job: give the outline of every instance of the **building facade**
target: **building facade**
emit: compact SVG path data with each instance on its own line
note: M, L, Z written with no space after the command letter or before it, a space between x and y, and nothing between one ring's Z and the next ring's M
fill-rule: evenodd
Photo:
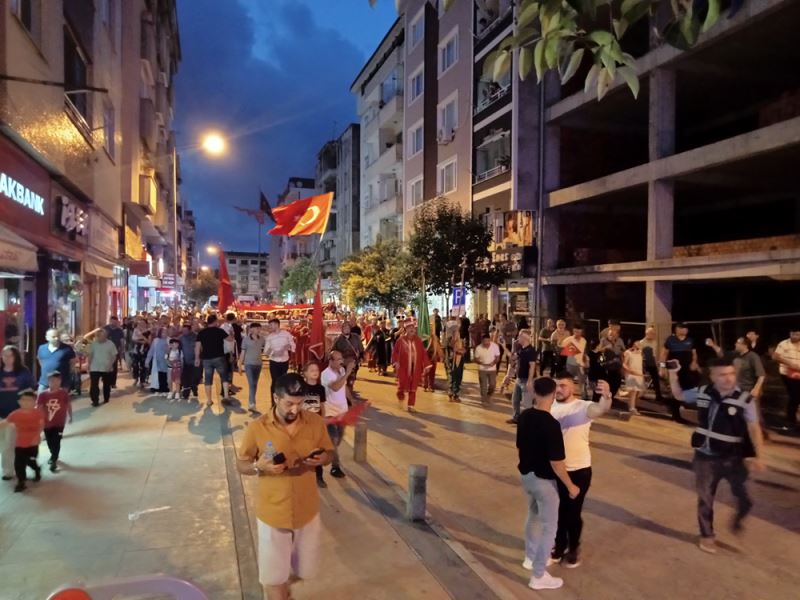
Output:
M12 341L30 353L44 338L44 331L52 325L74 336L105 322L109 315L129 311L128 276L129 261L143 259L144 238L135 242L125 237L127 211L122 208L131 195L126 174L132 159L125 152L130 139L139 137L140 123L127 118L127 102L147 92L142 85L143 49L137 28L135 40L128 34L147 18L153 21L152 47L166 48L166 71L173 75L179 56L174 0L119 2L115 0L53 1L11 0L0 4L0 157L0 272L0 311L5 341ZM164 114L171 115L171 105L163 107Z
M337 177L339 165L339 139L326 142L318 153L315 171L315 194L334 193L334 199L327 225L327 229L321 239L317 259L321 278L326 288L330 286L330 281L336 266L337 219L338 215L337 188L338 184Z
M265 292L269 287L269 274L268 270L269 258L267 254L251 252L225 251L228 272L235 298L239 300L247 300L251 298L257 301L265 299Z
M784 66L800 64L792 23L800 22L800 5L795 1L770 0L746 4L734 17L721 19L689 52L651 43L646 20L627 34L623 49L636 57L642 91L637 101L623 85L616 85L600 103L577 80L562 87L547 79L544 218L542 233L542 314L615 318L656 324L664 335L673 321L796 312L800 290L800 197L792 169L800 156L800 71ZM773 63L774 48L786 48L785 63ZM758 328L769 328L770 319L762 319ZM588 65L575 78L580 81Z
M361 247L360 242L361 205L360 190L360 125L355 123L348 126L338 139L337 150L338 154L336 183L337 191L335 203L337 209L336 230L335 259L336 265L340 264L344 259L359 251Z
M403 166L404 155L403 136L405 103L404 84L405 80L404 19L401 15L391 28L351 85L351 91L357 99L357 111L360 122L360 247L366 247L381 239L403 239Z
M311 258L317 250L318 240L316 236L301 236L297 237L279 236L271 236L269 250L269 276L268 289L271 295L277 297L280 288L280 284L284 271L293 266L300 258ZM316 195L316 183L314 178L302 177L290 177L284 190L278 195L277 206Z

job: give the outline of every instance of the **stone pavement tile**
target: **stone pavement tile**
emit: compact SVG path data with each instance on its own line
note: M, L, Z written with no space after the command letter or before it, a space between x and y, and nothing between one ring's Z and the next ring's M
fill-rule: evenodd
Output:
M189 512L182 510L171 509L166 511L142 515L133 522L128 539L125 545L125 550L141 550L197 545L205 543L212 539L215 544L233 542L233 530L229 511L227 515L221 512Z
M235 548L232 540L207 540L203 543L192 545L182 545L146 550L124 551L117 575L122 577L148 573L165 573L190 580L203 589L212 600L241 600L241 594Z
M21 563L6 564L0 562L0 597L4 600L43 600L58 587L65 584L82 582L88 579L95 580L113 577L118 568L124 552L120 547L103 553L83 554L67 551L55 558L46 558L42 557Z

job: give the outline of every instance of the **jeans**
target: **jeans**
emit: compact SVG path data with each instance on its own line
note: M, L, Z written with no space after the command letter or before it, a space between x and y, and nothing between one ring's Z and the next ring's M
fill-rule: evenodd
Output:
M496 386L497 372L493 367L491 371L479 370L478 374L479 376L479 381L481 400L485 402L489 400L494 391Z
M39 469L37 462L38 450L38 445L29 447L19 447L15 448L15 456L14 465L18 484L23 483L27 480L27 466L36 471Z
M64 427L53 427L44 429L44 434L51 457L51 462L53 463L57 462L59 458Z
M567 551L577 553L579 549L583 523L581 514L585 497L591 484L592 474L591 466L569 472L570 479L580 490L580 494L574 499L570 498L566 486L559 480L557 484L560 501L559 509L558 528L556 536L554 554L560 557Z
M655 394L655 398L657 402L661 403L663 401L663 397L661 389L661 382L659 372L657 366L652 365L645 367L645 371L651 378Z
M797 411L800 406L800 379L793 379L782 374L782 379L786 388L789 397L787 407L787 411L786 415L787 421L791 424L797 424Z
M256 395L258 383L262 369L262 364L254 364L256 365L245 364L245 372L248 383L249 401L249 408L256 408Z
M452 364L452 358L451 360L449 375L449 391L451 395L457 396L460 392L461 385L463 380L464 362L463 358L457 366Z
M6 423L0 423L0 456L3 476L11 476L14 471L16 433L16 429L13 425Z
M527 389L527 379L518 378L516 382L512 395L513 419L518 420L522 409L532 408L532 396Z
M113 373L111 372L104 372L92 371L90 374L90 398L93 405L99 404L100 387L99 385L102 378L103 385L103 399L105 404L109 401L111 392L111 384Z
M338 448L342 440L344 432L344 425L334 424L328 424L326 428L334 448L333 450L332 467L339 467L340 463L339 459Z
M748 471L741 457L724 458L704 456L696 451L693 463L696 480L698 522L700 531L702 537L714 537L713 520L713 506L716 492L719 482L723 479L727 479L733 494L737 502L737 512L734 518L734 527L738 526L751 509L753 505L746 488L745 484L748 477Z
M556 535L558 523L559 503L559 496L555 480L540 479L532 472L522 476L522 484L528 496L529 509L525 527L525 556L533 562L533 576L538 578L543 576Z
M224 356L202 360L202 363L204 375L204 383L207 387L213 384L213 377L215 370L218 374L221 382L227 382L227 362Z
M271 379L270 391L271 399L274 394L275 384L278 378L279 378L288 372L289 365L289 361L283 362L269 360L269 368Z

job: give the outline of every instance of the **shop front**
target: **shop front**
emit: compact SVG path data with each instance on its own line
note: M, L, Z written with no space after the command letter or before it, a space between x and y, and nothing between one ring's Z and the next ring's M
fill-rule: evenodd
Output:
M87 257L84 266L84 282L88 297L84 312L86 322L91 326L105 324L111 315L124 316L127 309L127 296L124 270L117 264L119 259L119 229L112 221L93 207L89 220L89 240Z

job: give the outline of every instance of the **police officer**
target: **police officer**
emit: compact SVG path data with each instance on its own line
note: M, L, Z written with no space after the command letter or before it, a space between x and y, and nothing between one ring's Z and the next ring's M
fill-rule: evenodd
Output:
M712 384L683 390L679 382L678 372L682 369L678 361L667 362L670 385L674 398L689 404L696 404L698 409L698 426L692 436L691 443L695 450L693 463L698 497L698 520L700 531L699 548L705 552L716 553L713 524L713 505L717 486L722 479L726 479L737 502L737 512L731 524L731 531L736 534L741 533L743 520L753 505L745 486L748 475L745 459L749 457L752 469L760 471L764 469L761 461L763 441L756 405L749 393L741 390L736 384L736 369L729 359L719 358L710 363L710 376Z

